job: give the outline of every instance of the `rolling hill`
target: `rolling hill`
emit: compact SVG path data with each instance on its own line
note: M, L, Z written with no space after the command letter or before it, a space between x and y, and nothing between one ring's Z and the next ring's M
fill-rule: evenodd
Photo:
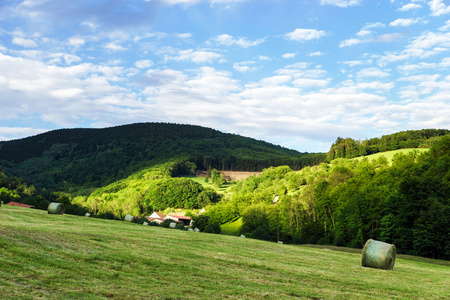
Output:
M189 161L195 163L197 168L202 169L216 168L222 170L259 171L270 166L287 165L297 170L305 166L317 164L325 160L325 154L321 153L316 154L302 153L265 142L198 126L163 123L137 123L102 129L61 129L18 140L0 142L0 168L8 174L22 178L30 184L51 190L66 190L83 187L100 187L127 177L137 171L174 160Z

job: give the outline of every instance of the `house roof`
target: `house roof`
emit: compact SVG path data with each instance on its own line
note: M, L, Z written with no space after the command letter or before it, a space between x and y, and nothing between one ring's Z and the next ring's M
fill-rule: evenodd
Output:
M159 212L153 212L151 216L155 217L155 215L159 217L157 218L165 219L166 217L165 215Z
M148 216L146 217L145 217L148 221L152 222L153 221L161 221L161 222L165 220L166 219L160 218L153 218L149 216Z
M192 218L190 217L185 216L171 215L172 214L168 215L168 216L176 218L180 220L192 220Z
M31 208L35 207L33 205L29 205L17 202L14 202L12 201L6 204L7 205L22 207Z

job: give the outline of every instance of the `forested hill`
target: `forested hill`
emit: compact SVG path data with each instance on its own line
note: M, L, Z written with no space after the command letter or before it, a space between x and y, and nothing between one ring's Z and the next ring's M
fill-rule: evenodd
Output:
M424 129L422 130L410 130L382 136L381 138L373 138L361 141L350 138L345 138L338 137L327 154L328 161L338 158L351 158L399 149L412 148L420 148L418 147L428 148L437 143L443 136L450 135L450 130L444 129Z
M222 170L259 171L270 166L287 165L294 169L299 169L304 166L317 164L325 160L326 155L322 153L314 154L302 153L265 142L198 126L163 123L139 123L101 129L61 129L18 140L0 142L0 166L7 174L19 177L40 188L67 190L71 187L99 187L126 177L138 170L174 160L192 162L200 169L216 168Z

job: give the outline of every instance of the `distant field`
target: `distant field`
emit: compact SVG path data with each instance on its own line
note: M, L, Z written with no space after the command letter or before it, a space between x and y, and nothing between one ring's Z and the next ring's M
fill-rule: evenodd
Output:
M398 258L393 271L364 268L360 266L361 254L274 243L230 236L188 232L116 221L89 218L67 215L49 215L44 211L15 207L1 206L0 214L0 298L7 299L220 299L228 298L245 299L448 299L450 282L450 264L440 265L407 259Z
M240 235L239 232L240 228L242 225L242 218L240 218L236 220L236 221L228 223L222 224L221 227L222 233L228 235L238 236Z
M359 160L363 158L368 158L371 162L371 160L375 160L382 156L385 156L389 163L391 163L395 155L399 153L408 153L412 151L418 151L420 154L429 150L429 148L408 148L406 149L401 149L390 151L378 153L362 157L353 158L356 160Z

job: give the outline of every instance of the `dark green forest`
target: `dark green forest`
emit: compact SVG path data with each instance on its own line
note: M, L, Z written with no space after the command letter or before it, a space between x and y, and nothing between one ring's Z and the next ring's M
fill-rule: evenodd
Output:
M163 123L138 123L102 129L61 129L18 140L0 142L0 166L6 174L19 177L39 188L72 192L85 188L94 188L101 187L127 177L137 171L178 159L193 162L198 169L236 170L245 171L261 171L265 168L272 166L287 165L296 170L325 161L326 155L322 153L302 153L265 142L198 126ZM178 176L177 169L174 169L172 175Z
M327 154L328 161L338 158L351 158L373 154L393 150L411 148L428 148L439 141L441 137L450 134L450 130L442 129L425 129L421 130L414 130L404 131L388 135L385 135L380 138L376 138L360 141L349 138L345 138L338 137Z

